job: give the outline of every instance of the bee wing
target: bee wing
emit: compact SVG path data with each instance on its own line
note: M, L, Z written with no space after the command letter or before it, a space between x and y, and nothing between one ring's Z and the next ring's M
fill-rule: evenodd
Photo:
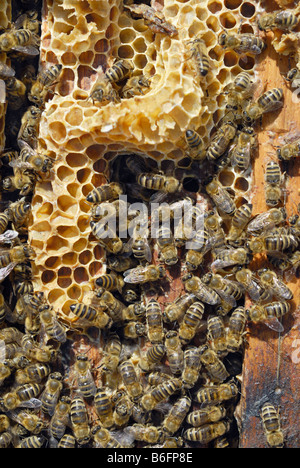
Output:
M268 105L264 107L264 113L268 112L275 111L283 107L283 102L281 101L273 101L268 104Z
M6 86L4 81L0 79L0 103L5 103L6 101Z
M0 362L4 363L6 356L6 345L4 340L0 340Z
M279 333L282 333L284 330L284 328L280 321L275 317L273 317L264 321L265 325L269 328Z
M254 218L250 221L247 227L247 231L253 235L254 235L255 232L264 230L269 229L272 227L274 227L274 223L269 222L270 214L267 210L266 212L259 214Z
M0 281L3 281L10 273L14 268L17 265L15 264L17 263L13 262L11 263L5 267L0 269Z
M0 237L0 243L9 243L18 236L18 232L14 230L8 230L1 234Z
M2 63L0 69L0 75L3 77L11 77L15 76L15 70L9 66L4 63Z
M17 158L9 162L9 165L14 168L27 169L31 169L32 167L33 166L29 163L25 161L22 161L18 156Z
M219 208L226 213L232 212L232 205L233 201L230 196L226 189L224 189L220 187L217 193L218 194L212 194L211 196L213 200L217 206Z
M16 46L12 48L12 49L25 55L35 56L39 55L39 50L35 47L31 45L26 45L28 46Z
M146 269L146 267L139 267L131 269L130 269L124 272L124 281L127 283L138 283L143 281L145 277Z
M20 407L23 407L33 409L39 409L41 407L42 403L39 399L35 398L31 398L30 400L25 401L20 404Z
M219 289L216 289L217 294L227 303L233 307L236 307L237 304L235 299L234 297L224 293L224 291Z
M261 296L262 288L259 283L253 280L251 280L249 285L245 288L249 295L251 299L258 302Z
M26 19L27 19L27 15L25 14L20 15L17 19L16 19L14 23L14 27L15 29L19 29L23 27L23 24Z
M274 295L279 297L283 299L289 300L293 298L293 294L289 287L288 286L278 278L274 278L273 281L274 287L273 285L272 291Z

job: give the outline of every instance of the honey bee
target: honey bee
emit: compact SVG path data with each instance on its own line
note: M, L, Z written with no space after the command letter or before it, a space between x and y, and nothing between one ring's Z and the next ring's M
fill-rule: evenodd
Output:
M144 95L145 93L145 88L149 88L150 86L150 82L148 78L147 78L143 75L138 75L132 77L128 79L124 87L123 86L122 94L123 98L129 99L137 95Z
M205 214L204 224L205 228L208 232L209 236L206 246L208 250L217 251L225 248L226 244L225 232L222 227L222 219L217 213L213 210Z
M15 375L15 379L18 384L22 385L26 383L35 382L40 383L49 375L51 371L51 366L47 363L42 363L36 362L38 363L33 363L26 366L25 368L17 369Z
M195 396L195 400L203 406L214 405L230 400L234 398L238 395L239 391L237 386L235 382L232 380L226 383L209 387L203 387L198 390Z
M16 448L23 449L25 448L30 449L41 449L44 444L46 440L46 439L44 436L40 435L38 436L34 435L23 439L16 447Z
M204 312L204 306L201 302L197 301L188 307L179 326L179 337L182 343L185 344L189 343L193 339L197 332L201 324L201 322Z
M98 222L91 221L90 224L92 233L97 239L102 247L108 252L112 254L116 254L121 253L124 249L124 245L121 239L119 238L114 229L113 229L108 225L103 224L102 221Z
M210 379L214 382L219 383L223 382L229 377L229 373L228 373L224 364L218 357L215 351L211 349L206 345L200 346L200 358L201 362L204 366L208 374Z
M267 166L266 170L265 179L266 183L265 188L265 198L267 206L276 207L280 202L282 198L284 192L281 186L283 178L279 164L273 161L271 161ZM267 182L270 180L274 180L276 182ZM279 175L279 178L276 176Z
M133 412L134 405L125 391L121 391L112 397L112 400L114 404L114 408L113 417L115 425L119 426L123 426L127 424Z
M196 160L204 160L206 156L205 147L204 141L203 140L197 132L191 129L187 129L185 133L185 140L188 146L188 154L191 159Z
M144 394L141 399L141 405L146 411L150 411L154 409L159 403L165 400L172 395L178 391L182 388L182 383L179 379L171 378L148 391L148 393Z
M158 442L161 437L161 430L158 428L152 425L148 425L138 424L137 423L131 426L127 426L124 430L124 432L128 434L136 440L141 441L148 442L146 443L152 444Z
M89 398L95 396L96 392L96 387L91 371L91 365L88 360L87 356L80 354L76 356L75 368L75 372L77 384L77 388L84 399L85 398Z
M133 18L143 18L145 23L153 33L160 33L165 34L171 37L175 37L178 33L177 29L170 23L164 17L163 13L153 8L148 5L142 3L139 4L124 5L125 8L129 10Z
M245 172L249 168L251 160L251 153L252 149L256 147L257 143L256 136L252 127L245 127L240 131L238 132L235 145L230 153L231 157L231 162L232 166L236 168L241 172Z
M196 383L200 375L200 371L202 366L200 358L200 349L195 346L189 346L184 351L184 362L182 375L181 377L184 389L189 389L193 387Z
M177 263L179 259L173 235L170 228L165 226L161 226L157 232L157 243L159 250L159 257L166 265L171 266Z
M210 343L212 350L216 353L218 357L224 357L227 353L227 346L226 331L223 319L218 316L209 316L207 322L207 337Z
M21 410L19 411L13 410L15 411L10 412L10 418L22 426L29 432L35 435L39 434L44 428L45 430L45 425L41 418L36 415L36 414Z
M137 266L136 268L130 269L124 272L124 279L125 283L141 284L145 284L145 283L157 281L165 277L166 273L164 268L162 266L158 266L149 264L145 266Z
M285 208L273 208L259 214L252 219L249 223L247 227L247 232L254 236L258 236L269 229L271 229L276 226L285 222L287 215Z
M169 435L174 435L181 426L191 406L191 400L188 396L183 396L176 401L164 419L162 425L163 430Z
M137 266L137 261L134 257L130 257L125 254L123 255L107 255L107 264L108 268L116 272L121 273L131 269Z
M17 138L18 141L21 140L26 143L31 147L35 149L37 145L37 139L39 127L42 111L41 109L35 106L28 106L30 107L26 110L21 119L21 126Z
M236 249L232 248L224 249L214 254L214 260L212 263L211 267L213 271L217 271L229 267L244 265L249 263L251 259L251 256L246 249L241 247Z
M271 402L266 402L261 409L261 416L264 429L266 437L268 443L271 448L282 448L284 445L284 437L283 433L281 429L281 425L279 413Z
M120 81L129 76L134 67L132 63L130 60L123 59L119 59L121 60L116 60L112 66L106 70L105 75L106 79L112 83L115 83Z
M22 54L31 56L35 56L39 54L39 50L37 48L38 44L37 43L38 39L36 35L32 33L29 29L12 29L3 33L0 38L0 51L8 53L16 51Z
M243 340L243 336L246 325L246 317L245 308L241 306L235 309L232 313L229 319L226 339L228 352L232 352L232 353L236 352L241 348Z
M250 269L246 268L241 268L235 273L236 279L239 283L249 295L251 299L257 301L257 302L266 300L270 299L269 294L265 290L260 283L255 277L253 273Z
M6 211L8 218L10 219L15 230L17 230L21 231L21 227L25 225L29 215L31 207L31 205L24 197L20 199L19 199L15 202L10 203Z
M70 407L71 399L66 396L62 396L58 402L56 406L52 417L49 424L49 434L56 439L62 439L65 433L66 428L69 423L70 411Z
M229 431L230 427L230 422L224 420L214 423L206 424L202 426L188 429L184 432L183 437L190 441L200 442L202 444L206 444L219 437L220 437Z
M298 242L294 235L285 229L284 228L280 228L269 232L269 234L263 234L260 238L256 238L246 243L246 247L254 254L265 252L272 255L278 256L282 252L290 248L297 248Z
M224 94L227 96L226 103L226 109L237 111L242 107L243 103L246 99L250 97L253 86L253 77L248 73L244 71L240 73L235 77L234 81L229 84Z
M228 242L233 242L237 241L243 232L250 220L252 215L252 211L253 205L248 202L237 209L234 214L232 218L231 225L227 238Z
M127 338L131 339L135 339L139 337L145 336L146 332L146 328L144 324L140 322L130 321L129 323L125 324L123 329L124 337Z
M290 69L285 78L288 83L291 83L292 87L298 87L300 83L300 72L297 67L292 69L291 70Z
M182 189L182 185L179 180L171 176L167 176L162 173L142 173L137 176L137 183L143 187L149 189L163 192L164 193L174 193Z
M220 303L220 298L214 290L207 286L202 282L200 278L189 273L183 276L182 279L186 291L195 295L200 301L208 304L215 305Z
M21 149L19 156L9 164L14 168L27 169L35 171L38 173L45 173L49 171L52 167L54 161L50 158L42 154L38 153L29 146L25 141L19 140L19 145Z
M296 139L291 138L291 141L288 142L279 148L277 150L277 156L280 161L288 161L292 159L292 158L299 157L300 155L300 138Z
M50 66L46 69L39 72L36 79L33 83L30 91L28 94L28 99L36 105L41 106L44 104L46 96L50 89L56 82L62 70L62 65L58 64Z
M279 319L290 311L290 304L285 301L279 301L277 302L271 302L267 304L263 305L254 305L246 310L247 319L255 323L263 323L273 330L279 332L283 332L283 327Z
M40 408L40 401L35 398L41 393L43 387L41 384L35 383L29 383L17 387L11 392L5 393L0 399L0 406L5 412L14 410L19 407L24 406L32 408Z
M223 32L219 38L219 44L226 49L230 49L235 51L241 54L248 52L255 55L262 53L266 49L266 44L261 38L250 33L242 34L230 34Z
M229 215L233 215L236 209L236 206L228 191L224 188L216 178L214 178L207 183L205 188L207 193L211 198L215 204L218 210L225 213Z
M94 105L95 102L105 103L108 102L118 103L120 100L119 96L116 91L113 87L111 82L107 79L99 78L94 84L91 90L87 99L88 100L92 100Z
M277 110L283 106L282 100L283 98L283 90L279 88L274 88L267 91L260 96L257 101L249 103L246 108L243 114L243 117L247 123L251 125L254 121L260 119L265 113L270 112Z
M223 277L218 274L208 273L202 277L202 281L216 291L216 293L220 296L221 300L221 305L218 309L218 312L221 313L221 308L225 314L231 310L236 305L236 301L240 299L243 294L243 290L238 283Z
M149 340L152 344L160 343L163 341L164 331L163 324L163 320L161 308L158 302L153 298L146 304L146 324L147 336Z
M122 185L116 182L110 182L112 183L105 184L101 186L94 189L87 195L86 200L91 203L96 204L108 201L112 201L118 199L120 195L124 194L124 189Z
M263 287L270 292L271 295L273 295L279 299L289 300L293 299L293 294L289 287L285 283L279 279L277 274L271 270L266 268L258 271L258 274Z
M205 76L207 75L210 68L210 60L208 56L206 45L203 39L199 38L197 38L193 40L188 42L187 44L192 44L191 48L190 49L190 55L189 60L191 57L194 61L197 68L197 72L200 76L200 78Z
M133 234L130 241L127 245L130 247L135 258L141 262L151 262L152 258L152 253L148 238L147 237L148 235L147 230L143 231L143 229L139 234L139 230L135 228L133 232Z
M137 400L142 396L143 392L143 388L140 382L139 382L137 374L133 365L131 361L128 360L123 362L119 366L119 371L124 384L129 395L133 400Z
M39 317L41 324L42 329L47 336L48 340L53 339L60 343L64 343L67 339L65 327L57 320L55 312L47 305L44 310L39 313Z
M23 103L23 99L21 98L24 98L27 90L25 84L20 80L13 76L4 78L2 78L5 83L5 88L8 95L10 105L16 106L13 108L18 109Z
M37 361L46 363L50 362L54 360L56 356L56 351L51 347L46 345L42 345L34 340L32 336L28 334L24 334L21 341L21 346L25 354L29 359L33 359Z
M8 276L15 266L19 263L21 263L29 259L33 259L35 256L35 252L31 247L26 244L17 245L7 250L3 249L0 255L0 280L3 280L7 276Z
M126 318L127 312L127 307L120 301L109 291L102 291L101 289L96 293L96 297L100 299L98 299L97 306L103 309L111 318L115 322L119 322Z
M18 157L18 151L4 151L0 156L0 165L7 165Z
M101 388L97 388L96 391L94 400L95 408L97 414L99 418L101 425L105 428L109 428L114 425L113 410L112 402L106 391Z
M192 305L197 299L195 295L191 294L184 294L176 298L174 302L166 306L163 312L163 320L167 322L173 322L177 320L180 321L184 315L190 305Z
M91 435L88 419L88 415L86 407L83 399L79 396L75 396L71 401L70 410L70 417L72 428L73 434L76 440L79 445L83 445L88 443L90 439Z
M219 158L224 154L228 147L230 143L234 138L236 134L237 130L236 126L233 122L229 121L223 124L218 128L209 145L206 151L207 159L214 161Z
M45 388L40 398L42 403L41 408L43 412L53 416L57 402L63 387L62 378L62 374L58 372L55 372L50 374L46 383Z
M91 434L95 442L97 448L110 448L108 449L115 448L122 448L122 446L117 439L113 437L111 433L105 428L100 426L97 426L92 429Z
M110 272L112 273L102 275L98 278L96 280L96 285L100 288L102 288L108 291L117 291L121 292L123 288L124 284L124 281L122 276L118 275L114 272Z
M188 271L192 271L197 269L202 263L204 258L204 255L210 250L211 246L209 242L209 232L206 228L197 230L195 234L192 238L190 243L192 244L188 247L192 247L187 250L185 261L186 266Z
M62 438L59 440L57 448L63 448L61 449L68 448L75 448L76 442L76 440L73 435L69 434L64 434Z
M174 330L166 332L165 343L166 354L168 361L170 370L172 374L177 375L182 373L184 359L184 355L181 343L178 332Z
M76 317L73 321L74 322L79 319L85 321L93 326L97 327L101 329L105 328L109 328L112 324L112 320L104 311L100 310L98 311L91 307L81 303L73 304L70 307L71 310Z
M164 345L160 343L156 344L155 344L148 349L141 357L139 364L140 367L143 372L148 372L154 368L161 360L165 354L166 350Z
M188 414L186 422L194 427L199 427L212 422L218 422L226 416L226 408L220 405L216 406L210 406L195 410Z
M271 13L264 13L258 17L258 25L259 29L264 31L268 30L277 29L285 31L291 31L297 26L298 22L298 17L294 14L292 10L276 10Z

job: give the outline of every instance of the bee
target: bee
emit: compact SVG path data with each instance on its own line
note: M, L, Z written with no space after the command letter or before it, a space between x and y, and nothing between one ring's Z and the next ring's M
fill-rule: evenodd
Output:
M108 449L115 448L122 448L122 446L118 441L117 439L113 437L111 433L105 428L100 426L97 426L92 429L91 434L96 444L97 449L98 448L110 448Z
M263 305L254 305L246 310L247 319L257 324L262 322L274 331L281 332L283 331L283 327L279 319L285 315L290 311L290 304L285 301L279 301L275 302L271 302L267 304Z
M126 310L124 310L123 315L123 319L127 321L143 320L141 319L143 319L145 315L146 309L143 303L139 302L133 304L129 304Z
M182 384L181 380L175 378L171 378L148 391L148 393L144 394L141 399L141 404L143 408L147 411L151 411L161 402L165 400L172 395L177 392L182 388Z
M292 69L291 70L290 69L285 78L287 82L291 83L292 87L298 87L300 83L300 72L297 67Z
M202 281L216 291L216 292L221 298L221 306L222 307L217 311L221 313L221 309L225 309L222 311L228 313L236 304L236 300L240 300L243 294L243 290L238 283L227 279L218 274L208 273L202 277Z
M142 396L143 392L143 388L140 382L139 382L137 374L135 370L134 366L130 360L122 362L119 366L119 371L123 382L129 395L133 400L137 400Z
M186 254L185 263L188 271L192 271L197 269L202 263L205 255L209 250L211 246L208 241L210 236L208 230L206 228L197 230L194 236L191 240L191 244L188 249Z
M182 317L183 317L189 306L193 304L197 299L195 295L191 294L183 294L185 295L181 295L175 299L175 301L170 304L166 306L163 312L163 320L167 322L173 322L177 320L180 321Z
M220 405L216 406L210 406L206 407L193 411L189 413L186 420L188 424L192 425L194 427L199 427L212 422L214 423L219 421L224 418L225 418L226 414L226 408Z
M1 78L4 80L5 84L6 91L9 97L9 102L11 103L11 99L14 98L22 98L25 96L27 90L25 84L14 76L9 76L11 77ZM14 99L13 100L12 102L14 102Z
M62 396L58 402L56 406L52 417L49 424L49 431L52 437L56 439L62 439L65 433L66 428L69 423L70 411L70 407L71 399L66 396Z
M18 151L5 151L7 152L3 152L0 156L0 165L8 165L18 157Z
M123 329L124 336L125 338L134 339L145 336L146 332L146 328L144 324L140 322L131 321L125 325Z
M235 274L236 279L241 286L249 295L251 299L258 302L270 299L269 294L265 290L260 283L255 277L253 273L250 269L246 268L240 268Z
M119 364L121 354L122 346L120 338L116 332L110 332L106 338L105 342L104 351L104 355L103 360L102 367L105 372L112 373L116 370Z
M247 227L247 232L253 236L258 236L269 229L271 229L276 226L280 224L284 223L287 217L286 208L273 208L259 214L252 219L249 223Z
M212 350L216 353L218 357L224 357L227 353L227 345L226 332L224 322L222 318L218 316L209 316L207 322L207 337L210 343Z
M270 293L280 299L289 300L293 299L293 294L289 287L285 283L279 279L277 274L273 271L269 269L265 268L266 269L259 270L258 273L262 285L265 289L270 291Z
M170 23L164 17L163 13L145 4L133 4L129 5L124 5L125 8L129 10L133 18L143 18L145 23L153 33L160 33L165 34L171 37L175 37L178 33L177 29Z
M148 372L154 368L161 360L165 354L166 350L164 345L160 343L156 344L155 344L148 349L141 357L139 361L139 365L142 371L144 372Z
M234 242L238 240L249 222L252 216L252 212L253 206L251 203L246 203L237 209L234 214L232 218L230 229L227 238L228 242Z
M261 38L250 33L242 34L230 34L223 32L219 38L219 44L226 49L230 49L235 51L240 54L247 53L247 52L256 55L261 54L266 48L266 44Z
M234 398L238 395L239 391L237 386L233 380L226 383L217 385L209 387L203 387L198 390L195 396L195 400L203 406L209 406L207 405L213 406L223 402L228 401Z
M209 145L206 151L206 155L208 159L214 161L219 158L224 154L228 147L230 143L234 138L236 134L237 130L236 126L233 122L229 121L223 124L218 128Z
M200 358L200 349L195 346L189 346L184 351L184 362L182 375L181 377L184 389L189 389L193 387L196 383L200 376L200 371L202 366Z
M0 254L0 280L3 280L13 269L18 263L21 263L29 259L33 259L35 256L35 252L31 247L26 244L17 245L7 250L3 250Z
M157 371L155 372L151 372L147 377L148 384L151 386L156 386L166 382L168 380L173 378L171 374L164 373L164 372Z
M264 13L258 17L258 25L259 29L264 31L268 30L277 29L285 31L291 31L297 26L298 22L298 17L290 10L276 10L271 13Z
M29 359L33 359L39 362L47 363L53 361L56 356L56 351L49 346L42 345L34 341L33 337L28 334L24 334L21 341L21 346L25 354Z
M91 221L90 224L92 233L97 239L102 247L108 252L112 254L116 254L121 253L124 249L124 245L121 239L119 238L114 229L112 229L109 225L105 225L102 221L98 222Z
M260 119L265 113L270 112L277 110L283 106L282 100L283 98L283 90L280 88L274 88L267 91L260 96L257 101L249 103L246 108L243 114L243 117L246 122L251 125L254 121Z
M226 335L227 351L233 353L238 351L242 347L242 343L244 331L246 326L246 316L245 307L242 306L235 309L232 313L229 319L228 326L227 334Z
M124 194L124 189L122 185L116 182L110 182L112 183L105 184L101 186L94 189L87 195L86 200L91 203L96 204L108 201L112 201L118 199L120 195Z
M146 442L150 444L152 444L158 442L161 437L161 430L158 428L152 425L134 424L134 425L126 427L124 430L125 433L128 434L136 440Z
M0 52L4 52L9 53L15 51L27 55L35 56L39 54L39 50L37 48L37 42L38 40L36 35L32 33L29 29L12 29L3 33L0 38Z
M134 257L130 257L125 254L123 255L107 255L106 259L108 268L116 272L121 273L131 269L137 266L137 261Z
M179 325L179 338L183 344L187 344L193 339L197 332L201 324L201 321L204 314L204 310L205 310L204 306L200 301L196 301L188 307L184 315L182 320Z
M72 428L73 434L76 440L79 445L83 445L88 443L90 439L91 435L88 419L88 415L86 407L83 399L79 396L75 396L71 401L70 410L70 417Z
M164 333L163 320L161 308L159 303L153 298L146 304L146 322L147 336L149 340L152 344L161 343L163 340Z
M277 149L277 156L280 161L288 161L292 159L292 158L299 157L300 155L300 138L297 139L289 142Z
M50 374L46 383L45 388L41 396L41 401L42 403L41 408L43 412L53 416L57 402L63 387L62 378L62 374L58 372L55 372Z
M202 282L200 278L189 273L182 277L182 279L186 292L194 294L200 301L208 304L215 305L220 303L220 298L216 292L212 289L207 286Z
M183 435L184 438L190 441L200 442L202 444L206 444L217 438L222 436L229 431L230 427L230 422L224 420L214 423L206 424L202 426L195 428L191 428L186 430Z
M234 81L230 83L225 92L227 99L226 109L237 111L242 107L243 103L246 99L250 97L253 86L253 77L248 73L244 71L240 73L235 77Z
M174 330L166 332L165 343L166 354L168 361L170 370L172 374L177 375L182 373L183 364L184 360L184 355L181 343L178 332Z
M10 412L10 418L22 426L29 432L35 435L39 434L44 428L45 430L45 425L41 418L34 414L27 411L22 411L22 410L18 412L14 410L14 411Z
M102 292L101 288L96 294L96 296L99 300L97 306L103 309L111 318L115 322L120 322L126 317L127 307L112 294L111 292L107 291Z
M66 434L59 440L57 448L75 448L76 442L76 440L73 435L69 434Z
M132 77L128 79L125 85L122 90L122 96L127 99L132 98L137 95L144 95L145 89L150 87L150 81L143 75L138 75Z
M206 156L205 147L204 141L203 140L197 132L191 129L187 129L185 133L185 140L187 144L188 148L188 154L191 159L196 160L204 160Z
M65 327L57 320L55 312L48 306L44 310L39 313L39 317L41 324L42 329L49 339L52 339L61 343L65 343L67 339Z
M96 391L94 401L95 409L100 421L101 425L105 428L111 428L114 424L113 411L113 407L112 402L106 391L101 388L97 388Z
M27 169L35 171L38 173L45 173L49 171L52 167L54 162L53 159L49 158L42 154L38 153L29 146L25 141L19 140L18 143L21 149L19 156L12 162L10 164L13 168L17 167L23 169Z
M282 197L283 192L281 188L281 184L283 183L284 178L281 172L280 167L278 163L274 161L269 161L266 167L265 178L266 185L265 188L265 197L267 205L273 207L277 206L280 201Z
M7 211L9 219L10 219L15 230L20 230L21 227L25 225L28 219L31 207L31 205L27 200L26 202L25 197L24 197L13 203L10 203L8 208Z
M203 345L200 349L200 358L201 362L204 366L208 374L210 379L214 382L219 383L223 382L229 377L229 373L228 373L224 364L219 358L216 352L208 347L207 345Z
M213 210L205 214L204 225L206 230L208 231L209 237L206 244L206 248L209 250L212 250L212 252L218 251L225 248L226 244L227 244L224 231L222 227L222 218Z
M175 245L174 238L170 228L165 226L161 226L157 232L157 243L159 250L159 257L166 265L171 266L177 263L179 259L176 246Z
M212 271L216 271L220 270L224 268L247 264L251 261L251 256L245 248L242 247L237 249L233 248L224 249L214 254L214 260L211 265Z
M134 67L131 61L123 59L119 59L121 60L116 60L112 66L106 70L105 75L106 78L109 82L114 83L118 82L129 76Z
M290 248L297 248L298 242L294 235L285 229L281 228L277 230L270 231L270 234L265 234L258 238L253 239L246 243L246 247L254 254L265 252L274 255L278 256L282 252Z
M121 101L117 92L113 87L111 82L107 79L99 78L93 85L88 97L87 100L92 100L93 104L96 102L105 103L110 102L117 103Z
M128 395L125 391L118 391L117 394L112 397L112 401L114 405L113 417L115 425L119 426L123 426L127 424L133 412L134 406Z
M165 175L161 173L142 173L137 176L137 183L141 186L145 188L153 190L160 191L164 193L174 193L179 191L182 189L182 185L179 180L174 177Z
M179 430L191 406L191 400L188 396L183 396L177 400L171 408L167 415L164 419L162 425L163 430L169 435L172 435Z
M145 284L145 283L157 281L165 277L166 273L164 268L162 266L158 266L149 264L150 265L135 267L137 268L130 269L124 272L124 279L125 283L141 284Z
M40 383L49 375L51 371L51 366L47 363L40 363L38 362L30 364L24 368L18 369L15 374L15 379L18 384L22 385L26 383L35 382Z
M5 177L2 181L2 187L4 191L8 191L10 192L15 191L19 191L20 196L28 195L29 193L33 191L36 180L36 175L31 171L26 169L25 171L20 168L16 167L14 169L14 175Z
M12 442L13 437L11 433L7 431L5 431L0 434L0 448L8 448Z
M104 311L100 310L98 311L91 307L81 303L80 303L70 305L70 309L76 317L73 321L75 322L79 319L85 321L93 326L97 327L101 329L105 328L109 328L112 324L112 320Z
M33 435L23 439L16 447L16 448L23 449L41 449L44 444L46 440L46 438L45 437L40 435L40 436Z
M240 131L238 132L235 145L230 153L232 166L238 169L239 171L244 172L249 168L251 160L251 152L253 148L257 145L257 140L252 127L245 127Z
M114 272L110 272L112 273L102 275L98 278L96 280L96 284L98 287L108 291L116 291L121 292L123 288L124 284L124 281L122 276L118 275Z
M220 183L216 178L213 178L205 187L207 193L211 198L215 204L218 210L225 213L229 215L233 215L236 209L236 206L234 201L231 197L229 193Z
M83 398L89 398L95 396L96 391L96 387L91 371L91 366L87 358L84 354L80 354L76 356L75 368L75 372L77 384L78 389Z
M152 253L149 242L147 236L147 230L142 230L139 234L139 230L135 228L133 232L133 235L130 240L129 245L135 258L140 262L151 262L152 258Z
M203 39L199 38L197 38L193 40L188 42L187 44L192 44L191 48L190 49L190 54L189 60L191 57L194 61L197 68L197 73L199 74L200 78L205 76L207 75L210 68L210 60L208 56L206 45Z
M17 387L11 392L5 394L1 397L0 402L0 407L5 411L12 411L19 407L24 406L29 406L32 408L36 408L40 407L40 401L35 398L41 393L43 387L41 384L35 383L26 383L28 384L21 385Z
M41 109L35 106L29 106L23 115L21 119L21 126L17 138L18 142L20 140L27 143L31 147L35 149L37 144L37 139L42 111Z
M267 441L270 447L275 448L282 448L284 444L284 438L283 433L281 429L281 425L279 413L271 402L266 402L261 409L261 416L264 429Z
M28 99L36 105L41 106L44 104L46 96L49 90L56 82L62 70L62 65L58 64L47 67L48 68L39 72L36 79L33 83L30 91L28 94Z

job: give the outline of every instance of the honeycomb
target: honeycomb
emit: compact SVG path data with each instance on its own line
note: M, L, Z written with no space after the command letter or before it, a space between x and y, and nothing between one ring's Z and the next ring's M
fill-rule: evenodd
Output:
M180 31L176 37L152 33L142 19L134 19L124 10L120 1L80 1L48 1L46 7L47 20L43 23L41 52L42 62L63 64L63 71L52 99L47 102L40 125L39 148L56 159L50 177L36 184L32 205L32 221L30 227L30 241L37 254L35 262L35 288L45 290L49 303L64 316L68 316L71 303L88 300L95 278L105 270L101 250L91 235L89 223L90 205L84 200L90 191L104 182L109 176L109 165L117 156L134 153L155 160L160 168L164 161L173 161L173 170L185 159L183 136L187 128L195 129L207 142L215 125L224 113L225 99L222 93L225 86L242 70L253 71L255 63L253 56L241 57L233 51L225 51L218 43L218 36L225 29L231 32L254 32L252 21L256 13L256 6L246 1L235 0L217 1L165 1L163 8L164 17ZM147 94L105 105L94 104L88 99L89 92L98 76L111 66L115 57L132 60L135 75L143 74L151 79ZM251 178L227 168L219 176L221 183L230 190L239 206L250 198ZM206 43L211 68L207 76L200 82L193 61L189 58L187 42L199 34ZM182 170L183 176L189 174Z

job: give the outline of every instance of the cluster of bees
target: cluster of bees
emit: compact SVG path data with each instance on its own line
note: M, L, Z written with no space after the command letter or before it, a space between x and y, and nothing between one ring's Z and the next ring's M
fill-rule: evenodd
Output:
M91 205L91 232L105 251L107 272L97 278L91 304L75 303L70 306L70 320L66 326L48 303L42 291L35 291L32 282L31 262L35 253L26 241L26 225L30 209L30 197L37 179L45 176L53 166L52 158L37 152L38 124L51 86L58 80L62 68L59 64L27 76L26 90L19 85L13 67L3 63L0 74L9 106L19 108L22 115L16 138L18 148L12 152L3 150L1 157L3 172L9 173L1 182L3 192L16 197L0 215L1 243L10 245L0 253L0 280L9 287L0 296L0 447L40 448L45 447L73 448L82 447L122 448L127 447L192 447L201 444L222 448L229 447L237 435L233 411L240 397L239 375L241 370L247 322L264 324L279 332L283 331L281 318L289 312L293 294L282 278L285 273L294 274L299 266L299 214L288 219L284 204L284 178L278 161L269 161L265 171L267 211L253 217L251 202L237 207L234 200L218 179L218 173L229 165L244 174L250 170L252 154L257 145L255 131L261 117L282 107L283 91L276 88L263 92L257 100L252 99L256 79L249 73L242 72L227 87L225 94L227 104L225 114L208 145L192 128L185 133L186 150L191 163L190 168L199 183L197 193L188 191L181 180L150 167L145 159L135 154L123 157L120 171L112 171L111 181L91 191L86 199ZM133 66L129 61L118 59L93 86L89 98L101 104L144 93L150 83L144 76L133 76ZM21 57L28 72L37 53L39 18L28 9L31 2L23 0L24 10L11 29L0 34L0 51ZM168 210L162 205L140 222L146 230L134 229L131 237L124 240L117 231L103 224L104 215L111 212L121 219L124 207L132 221L138 213L130 211L130 203L142 200L149 208L153 201L168 200ZM260 54L265 48L265 41L252 34L228 34L223 32L218 40L221 45L241 53ZM262 424L270 447L283 447L284 441L278 411L270 401L261 407ZM146 5L132 4L126 7L134 17L142 17L153 32L176 36L176 30L162 15ZM101 342L103 346L103 356L99 367L94 369L86 353L78 352L72 365L69 356L75 331L89 338L92 347ZM290 32L298 23L298 16L292 11L285 10L261 15L257 23L262 31L275 28ZM191 40L187 59L193 61L201 80L209 73L210 61L202 38ZM172 288L172 279L179 267L183 291L172 303L161 303L158 296ZM278 148L277 159L287 161L300 155L300 142L296 139ZM254 256L265 252L272 267L253 272L250 264ZM193 233L179 228L177 212L187 207ZM172 226L159 225L154 239L147 234L153 225L172 219ZM253 300L249 309L245 305L246 294ZM126 83L120 91L119 83L126 79ZM129 203L120 196L128 195Z

